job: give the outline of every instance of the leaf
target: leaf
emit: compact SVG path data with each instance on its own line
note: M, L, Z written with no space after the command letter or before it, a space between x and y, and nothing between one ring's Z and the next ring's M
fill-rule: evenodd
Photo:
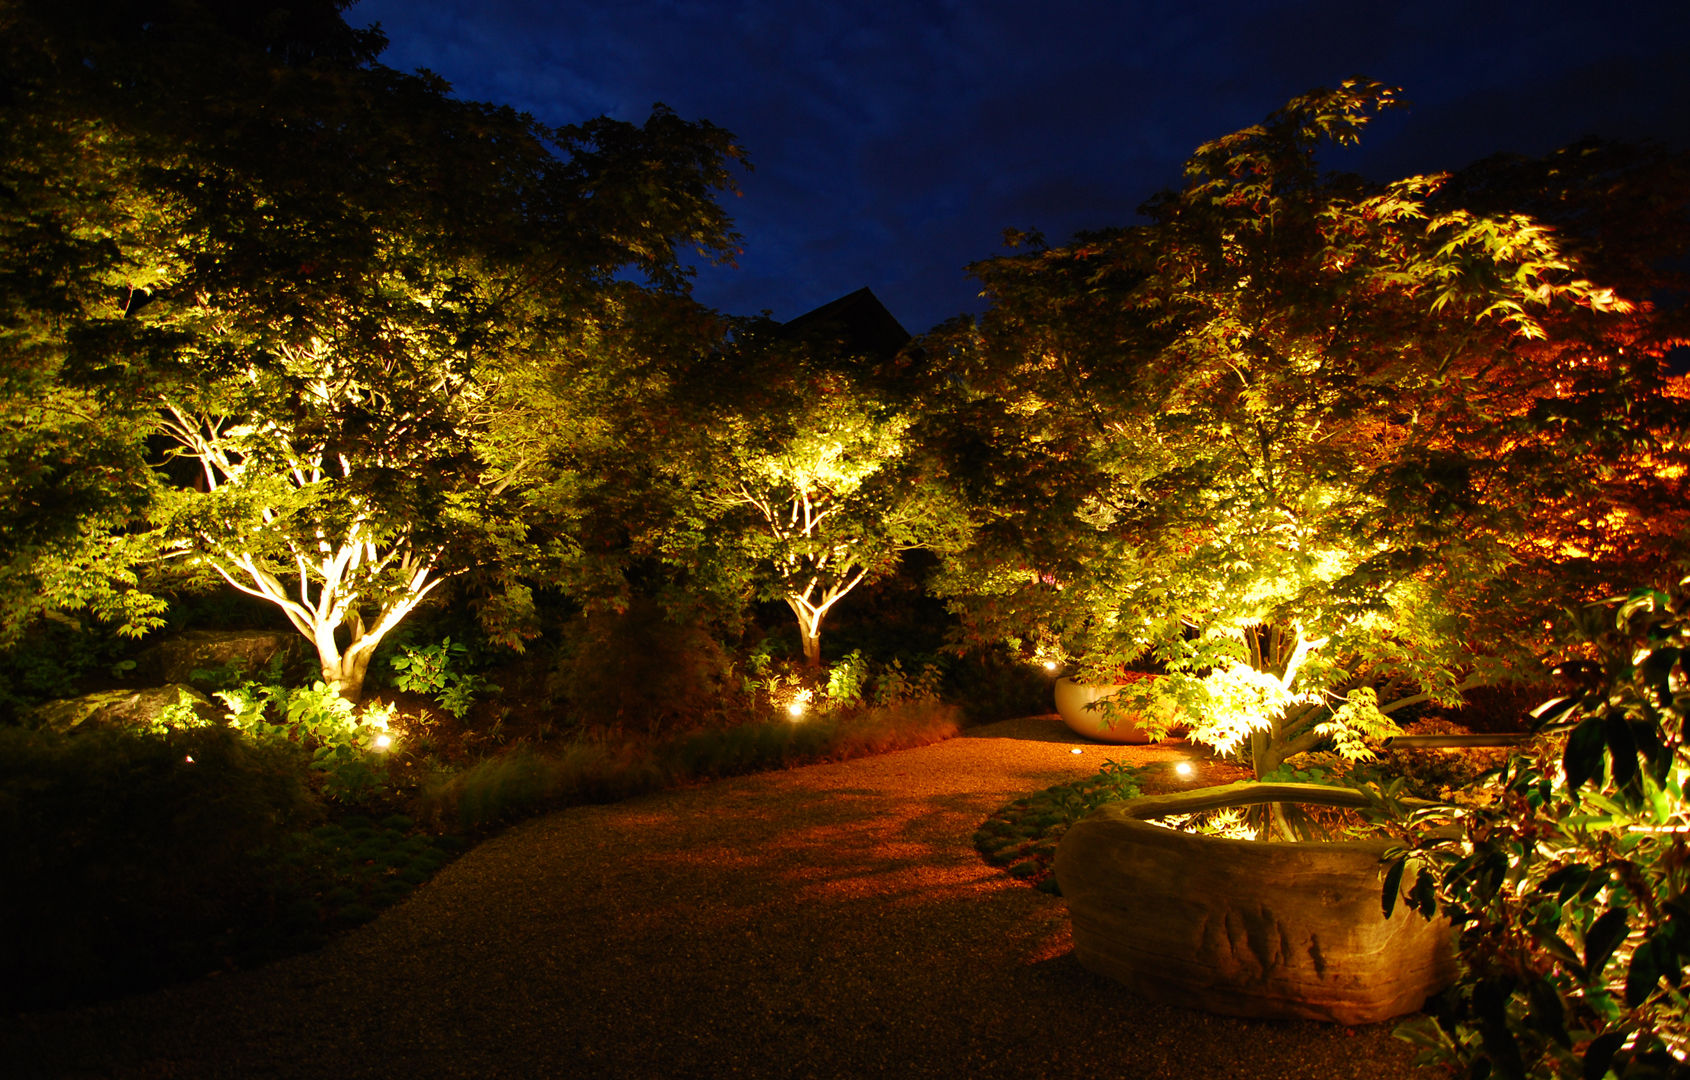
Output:
M1429 919L1438 913L1438 903L1435 886L1431 874L1422 873L1417 875L1408 898L1414 909ZM1454 922L1456 913L1445 911Z
M1638 750L1630 722L1621 714L1609 717L1604 726L1605 737L1610 753L1610 760L1614 785L1621 787L1628 785L1638 774Z
M1603 722L1600 717L1592 716L1579 723L1569 737L1563 756L1563 767L1566 774L1566 787L1569 792L1577 792L1587 780L1599 775L1604 748L1606 744Z
M1569 944L1554 933L1547 933L1538 938L1542 947L1565 968L1581 981L1585 981L1587 977L1586 969L1576 953Z
M1664 933L1659 933L1640 945L1633 954L1628 970L1625 987L1625 999L1628 1006L1635 1007L1641 1004L1655 991L1664 976L1675 986L1681 981L1681 970L1673 944Z
M1583 886L1591 872L1589 867L1578 863L1572 863L1557 870L1546 877L1533 892L1543 895L1555 895L1558 902L1563 903Z
M1595 921L1585 935L1585 966L1588 980L1598 980L1613 952L1624 939L1628 931L1628 914L1625 908L1617 907L1607 911Z
M1565 1009L1560 996L1553 986L1546 981L1538 980L1530 983L1528 987L1528 997L1530 1005L1529 1015L1532 1026L1564 1047L1571 1048L1571 1041L1565 1026Z
M1604 1033L1592 1040L1586 1050L1582 1072L1583 1080L1601 1080L1607 1073L1617 1051L1625 1041L1626 1033L1620 1031Z
M1481 1043L1495 1070L1509 1080L1526 1080L1526 1072L1518 1044L1513 1033L1504 1023L1486 1022L1480 1025Z
M1393 861L1384 878L1381 902L1383 915L1387 920L1391 917L1397 901L1407 861L1406 855Z

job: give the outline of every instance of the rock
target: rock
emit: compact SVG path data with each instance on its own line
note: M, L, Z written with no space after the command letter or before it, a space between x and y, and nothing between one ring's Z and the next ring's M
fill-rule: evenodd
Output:
M1234 785L1105 805L1071 827L1058 849L1054 871L1071 913L1075 954L1083 965L1157 1001L1234 1016L1325 1020L1349 1025L1372 1023L1418 1009L1455 976L1453 935L1446 922L1428 920L1399 903L1388 921L1382 914L1381 857L1387 842L1269 843L1184 833L1140 819L1216 806L1268 800L1251 798L1192 806L1194 796L1267 785Z
M146 727L153 723L166 707L177 704L185 694L203 720L216 723L223 715L221 707L187 684L174 683L169 685L138 690L123 689L98 692L76 698L46 702L32 710L39 725L61 732L88 724L128 727Z
M195 670L224 667L233 661L240 661L247 676L259 673L279 655L285 664L296 662L302 650L303 638L295 632L265 631L226 631L203 630L186 632L163 640L137 654L132 675L143 682L189 683Z

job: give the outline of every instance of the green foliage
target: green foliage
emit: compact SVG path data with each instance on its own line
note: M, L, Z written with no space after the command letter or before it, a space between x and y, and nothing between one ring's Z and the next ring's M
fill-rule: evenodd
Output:
M202 975L229 955L225 929L243 912L260 921L276 916L277 892L258 850L280 842L285 828L306 820L311 810L302 754L288 744L255 744L219 726L159 735L108 729L81 730L65 735L0 726L0 846L6 851L6 873L0 875L0 918L9 930L0 944L0 1008L49 1007L155 984L160 980Z
M869 675L869 662L860 650L853 650L829 667L826 696L829 701L848 705L860 702L866 689Z
M163 735L173 731L181 731L214 726L214 722L201 713L193 696L185 690L178 690L178 701L164 706L148 726L148 730L154 735Z
M359 709L333 688L319 681L307 688L289 689L281 686L250 683L215 694L227 707L227 719L232 727L260 743L286 743L308 750L312 767L322 775L325 795L346 803L365 802L379 793L386 785L386 771L379 762L392 736L387 733L394 717L391 706Z
M436 644L420 648L402 645L399 655L389 662L394 671L393 683L398 689L431 695L453 716L461 719L468 713L478 693L498 692L500 688L487 682L483 676L461 670L466 650L465 646L446 637Z
M49 699L71 697L81 692L84 681L102 674L120 677L133 645L98 627L56 614L40 620L0 655L0 705L16 711Z
M900 659L894 657L874 680L872 697L875 704L884 707L906 702L939 701L943 672L935 663L924 663L920 671L912 675L906 672Z
M664 403L667 437L661 458L678 523L654 543L670 561L685 564L721 586L787 604L796 619L804 656L812 669L821 666L820 628L836 604L858 587L895 574L903 553L917 550L952 551L965 544L971 527L966 507L913 431L917 413L899 388L883 378L870 357L843 354L837 346L795 339L780 328L743 321L730 337L677 376Z
M538 751L521 744L428 787L424 793L424 808L432 818L459 827L472 829L517 821L544 811L568 805L610 802L658 789L664 785L664 774L653 763L635 759L594 742L581 742L558 750Z
M430 786L423 796L432 818L471 829L512 821L561 806L613 801L676 784L829 760L838 760L924 745L954 736L958 730L956 711L935 701L913 701L891 706L809 718L799 722L783 719L680 734L650 746L613 750L601 742L581 741L557 750L538 750L522 744Z
M276 606L318 648L323 680L356 700L373 648L448 576L475 580L488 630L515 644L534 630L527 574L565 560L575 503L540 430L592 428L591 383L613 381L623 365L625 323L649 320L685 287L678 246L725 258L734 242L716 198L740 152L727 132L656 109L642 126L604 119L551 129L509 109L456 99L434 76L403 74L373 63L381 35L352 32L331 9L282 49L262 27L306 25L278 8L241 21L200 4L107 13L76 2L9 6L0 107L0 249L1 455L8 486L0 527L1 643L45 607L85 609L137 632L161 621L156 577L222 582Z
M1094 776L1059 784L1013 802L999 809L973 833L974 846L989 864L1000 867L1044 892L1061 895L1052 870L1057 846L1068 828L1093 810L1109 802L1132 799L1141 795L1150 769L1110 759Z
M1647 591L1594 610L1588 623L1602 660L1571 665L1583 688L1539 711L1540 739L1469 799L1409 817L1403 846L1392 859L1388 882L1418 873L1407 898L1420 911L1447 917L1460 933L1461 979L1398 1033L1423 1047L1420 1060L1458 1066L1469 1076L1618 1078L1682 1076L1690 1066L1684 974L1690 958L1690 802L1685 799L1690 760L1683 737L1690 708L1690 595Z
M957 710L932 699L908 699L864 709L738 725L686 735L660 747L659 758L677 779L728 776L826 760L838 760L924 745L954 736L959 729Z
M600 612L587 615L571 625L550 684L570 716L589 727L652 734L704 726L741 712L728 656L703 624L696 619L672 618L654 602L638 602L623 612Z
M981 523L975 548L949 562L945 584L972 640L1016 640L1023 650L1073 659L1085 680L1106 683L1123 663L1161 667L1160 693L1180 706L1193 737L1271 771L1284 757L1325 744L1359 760L1395 729L1392 714L1420 702L1456 703L1465 688L1536 672L1565 597L1591 599L1636 573L1685 564L1685 419L1667 392L1662 359L1677 324L1642 303L1652 287L1625 239L1641 221L1677 220L1670 236L1630 241L1654 254L1685 241L1686 192L1659 163L1609 158L1602 168L1568 158L1554 168L1484 171L1484 178L1415 177L1382 186L1320 172L1315 152L1327 140L1353 141L1373 113L1397 103L1395 90L1358 79L1295 99L1264 122L1197 148L1182 186L1148 205L1149 224L1082 235L1069 244L975 265L993 304L977 325L956 324L927 344L938 374L929 436L963 477ZM1623 297L1579 261L1591 244L1640 291ZM1519 211L1524 203L1568 219L1565 232ZM1611 184L1636 217L1599 206Z

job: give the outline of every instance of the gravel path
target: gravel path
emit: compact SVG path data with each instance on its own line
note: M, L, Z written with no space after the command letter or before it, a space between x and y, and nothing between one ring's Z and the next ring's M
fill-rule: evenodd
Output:
M1389 1080L1410 1075L1409 1050L1386 1029L1224 1019L1151 1004L1084 970L1071 955L1064 904L985 865L970 846L973 828L1010 798L1096 770L1106 749L1089 743L1082 754L1055 718L1032 718L976 728L963 737L922 749L713 783L609 806L571 809L526 824L474 849L385 916L318 953L94 1008L0 1019L0 1075L166 1079L180 1077L457 1077L666 1078L674 1077L1281 1078ZM1179 755L1178 748L1107 750L1136 762Z

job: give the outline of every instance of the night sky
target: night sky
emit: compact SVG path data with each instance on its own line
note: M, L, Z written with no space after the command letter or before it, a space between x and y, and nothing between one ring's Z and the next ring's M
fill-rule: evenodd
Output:
M1542 154L1588 134L1690 147L1690 0L1345 2L1121 2L889 0L874 4L805 0L690 2L684 0L363 0L346 13L353 24L380 23L392 42L382 61L405 71L424 66L449 80L461 96L510 104L549 124L573 123L601 114L638 123L656 101L736 133L755 169L740 178L744 198L726 200L745 240L737 268L702 267L693 292L722 311L788 319L866 284L913 333L981 305L965 265L1000 252L1003 228L1039 229L1054 243L1081 229L1130 224L1150 194L1178 183L1181 163L1198 143L1259 121L1292 96L1360 74L1402 87L1413 107L1377 121L1357 151L1327 155L1327 164L1383 179L1455 168L1498 151Z

